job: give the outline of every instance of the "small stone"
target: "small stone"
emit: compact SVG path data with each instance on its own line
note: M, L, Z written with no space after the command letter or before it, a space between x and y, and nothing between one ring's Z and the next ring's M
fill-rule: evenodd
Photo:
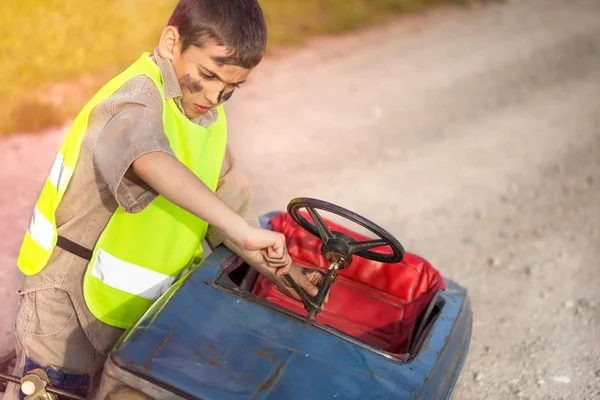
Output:
M575 305L575 302L571 300L569 300L564 303L564 308L568 309L572 309Z
M530 266L524 266L523 269L523 273L527 276L531 276L532 273L531 268Z
M555 376L551 378L551 379L556 382L561 383L569 384L570 382L570 378L567 376Z
M595 376L598 378L600 378L600 369L597 369L595 372Z
M481 375L477 372L473 372L473 380L476 381L480 381L481 379Z
M487 261L488 266L491 267L497 267L501 265L501 261L498 258L494 257L489 257Z
M545 384L546 383L545 380L541 379L540 378L537 382L538 385L541 386Z
M484 354L485 353L489 353L491 349L489 345L488 347L487 345L483 347Z
M470 244L474 242L472 237L468 236L464 236L466 237L463 237L462 242L465 244Z
M583 308L589 308L590 306L590 302L586 299L578 299L577 302L578 307Z
M592 176L588 176L586 179L586 183L591 186L594 184L594 180Z

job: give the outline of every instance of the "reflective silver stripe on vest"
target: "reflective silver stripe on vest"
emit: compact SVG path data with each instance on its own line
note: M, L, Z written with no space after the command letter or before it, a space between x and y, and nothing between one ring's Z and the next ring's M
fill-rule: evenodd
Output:
M176 278L122 260L110 254L104 250L100 249L91 270L91 274L102 281L106 285L119 290L151 300L157 300L174 282Z
M49 179L52 184L57 188L57 192L61 190L64 183L65 183L71 172L71 170L65 166L64 162L64 158L60 151L56 155L56 156L50 172Z
M34 209L33 213L28 229L29 234L34 241L41 246L44 250L49 251L51 250L53 243L55 234L54 229L52 222L45 217L39 210L36 205Z

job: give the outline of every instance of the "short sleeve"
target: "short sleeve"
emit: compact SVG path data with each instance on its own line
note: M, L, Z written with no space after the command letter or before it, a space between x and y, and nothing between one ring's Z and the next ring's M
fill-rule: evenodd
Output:
M93 155L95 167L119 205L128 213L136 213L141 211L155 199L158 195L154 190L131 171L130 167L135 160L144 154L159 151L174 155L164 131L162 120L162 102L158 103L156 99L156 94L149 94L144 91L138 91L115 97L111 109L113 115L98 136L93 147ZM158 94L158 90L154 85L154 89Z

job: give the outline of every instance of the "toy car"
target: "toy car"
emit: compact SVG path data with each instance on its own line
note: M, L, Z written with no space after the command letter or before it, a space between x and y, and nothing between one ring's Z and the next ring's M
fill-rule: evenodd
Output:
M270 282L224 246L220 246L200 264L170 288L117 343L106 362L98 399L202 399L206 400L255 399L283 400L288 399L449 399L467 353L472 329L471 309L466 290L442 276L423 258L405 251L394 237L376 224L346 209L316 199L300 198L289 202L288 212L275 212L261 217L261 226L284 233L294 264L321 271L324 277L318 296L311 297L286 276L303 301L297 301L283 294ZM372 239L322 217L317 210L328 211L362 226L377 238ZM329 300L323 307L323 300L328 292Z

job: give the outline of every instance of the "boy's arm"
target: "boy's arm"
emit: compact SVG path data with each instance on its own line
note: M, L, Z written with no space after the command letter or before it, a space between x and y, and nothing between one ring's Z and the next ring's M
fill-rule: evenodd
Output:
M165 198L211 224L223 232L227 238L225 242L228 247L278 286L282 292L297 299L298 295L292 290L282 276L289 272L300 286L313 295L318 291L316 284L323 279L319 273L314 271L307 273L298 267L291 267L291 260L287 251L284 234L253 227L227 205L184 165L171 155L164 152L151 152L141 156L132 163L132 170L144 181Z
M163 152L151 152L142 155L131 164L133 172L164 197L173 203L206 221L220 230L240 249L254 251L270 248L274 251L269 256L281 259L282 266L289 263L285 246L285 240L282 234L252 227L248 224L246 220L235 212L208 188L199 178L184 165L171 155Z

